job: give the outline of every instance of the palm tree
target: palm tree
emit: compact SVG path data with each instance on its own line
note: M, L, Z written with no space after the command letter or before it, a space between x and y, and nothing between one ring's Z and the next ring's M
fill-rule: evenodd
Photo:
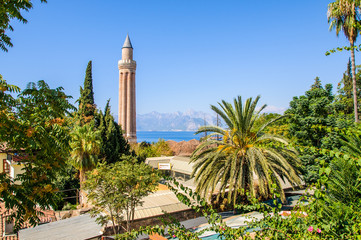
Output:
M212 105L211 109L221 117L227 127L226 129L216 126L208 126L200 127L197 133L212 132L202 142L193 153L190 160L195 163L192 175L198 184L196 189L202 196L207 196L209 192L213 193L219 189L218 199L221 195L223 196L228 190L228 201L235 203L238 195L244 195L243 190L247 191L253 196L269 197L271 188L270 184L276 184L280 190L282 200L285 200L284 194L280 180L288 180L293 186L301 184L299 168L300 162L294 150L286 148L288 144L287 140L282 137L265 133L263 130L270 124L280 118L269 121L256 130L255 123L259 117L260 113L267 105L262 106L259 111L255 111L259 96L252 102L252 98L247 99L243 107L241 98L240 96L234 100L234 106L230 103L223 101L219 104L220 108ZM255 189L255 175L258 179L258 190ZM216 136L221 136L220 141Z
M83 183L86 179L86 174L85 176L86 171L90 170L95 167L98 159L98 155L100 154L100 146L101 142L100 137L100 131L95 129L91 124L87 124L75 127L71 134L72 139L70 144L71 150L71 158L72 164L79 172L79 176L81 188L82 188ZM84 197L82 191L81 193L81 204Z
M336 29L336 35L338 36L341 30L344 32L345 37L349 40L351 49L352 72L353 92L354 112L355 118L355 122L359 122L358 115L357 99L356 82L355 54L354 45L356 41L359 34L358 24L360 24L360 8L361 4L359 0L338 0L333 2L328 5L328 10L327 15L330 26L330 30Z

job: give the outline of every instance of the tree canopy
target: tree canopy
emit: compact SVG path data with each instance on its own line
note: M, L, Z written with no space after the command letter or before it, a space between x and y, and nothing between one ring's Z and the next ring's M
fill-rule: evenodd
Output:
M6 31L14 31L14 29L10 23L13 18L23 23L27 23L27 19L23 18L22 11L28 11L33 8L33 4L32 4L31 0L0 0L0 49L6 52L8 51L8 47L13 47L11 40L11 38L7 35ZM41 2L46 3L48 0L41 0Z
M13 98L10 93L12 91L18 91L18 88L7 84L5 80L1 79L1 84L0 105L3 110L0 115L0 138L12 152L16 152L20 158L23 165L23 172L12 179L7 174L1 173L0 178L1 187L0 192L0 199L4 201L6 209L16 209L13 214L15 221L15 229L19 229L26 220L33 225L37 224L38 218L38 211L56 205L56 198L55 196L56 188L53 183L57 173L64 165L69 152L69 125L67 118L69 111L75 108L67 101L70 97L66 95L61 87L52 90L43 80L36 83L29 83L26 89L19 94L18 98Z
M93 216L97 216L97 221L103 225L106 225L110 220L112 223L114 233L119 233L123 229L129 232L134 219L135 207L142 205L142 198L146 196L150 193L155 190L158 185L159 177L157 173L149 166L144 163L137 163L137 160L133 157L128 156L122 159L122 161L117 161L113 164L101 164L95 169L88 174L88 178L85 184L84 188L88 193L88 198L94 206L92 212ZM121 223L125 220L125 224Z
M253 196L261 196L265 198L269 197L270 191L270 185L274 183L278 185L284 201L283 190L281 186L281 181L287 179L291 184L295 186L300 184L300 176L299 171L300 163L296 152L292 149L287 149L288 142L285 138L276 135L266 134L263 130L275 120L269 121L262 126L256 129L254 125L265 105L256 111L257 104L260 97L259 96L253 101L251 97L243 103L241 97L235 98L233 105L225 101L220 102L218 107L211 105L212 110L218 114L225 123L227 128L224 129L217 126L205 126L198 129L197 133L209 132L210 133L197 148L193 153L191 157L193 162L195 163L192 175L198 184L196 190L204 196L207 196L208 192L213 193L217 190L224 196L227 190L228 200L236 204L238 195L245 196L247 190ZM221 136L220 140L214 137L217 135ZM254 181L256 175L258 183Z
M101 157L105 162L109 163L113 163L120 160L123 155L130 155L130 146L124 137L121 129L119 125L115 122L114 118L111 113L110 100L108 100L103 114L101 111L98 115L100 124L98 128L99 128L101 135Z
M78 114L80 125L88 123L93 120L94 120L96 111L96 106L94 102L93 82L92 73L92 61L89 61L86 70L84 82L84 86L80 88L80 98L77 100L79 104L78 113Z

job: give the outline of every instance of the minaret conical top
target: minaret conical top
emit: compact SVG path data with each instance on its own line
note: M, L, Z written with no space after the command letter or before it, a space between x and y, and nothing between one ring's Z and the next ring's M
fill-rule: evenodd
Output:
M133 48L129 37L129 34L127 34L127 36L122 48Z

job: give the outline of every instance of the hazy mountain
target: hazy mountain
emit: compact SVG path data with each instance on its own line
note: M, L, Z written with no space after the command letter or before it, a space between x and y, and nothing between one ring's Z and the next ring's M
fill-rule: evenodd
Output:
M196 131L200 126L207 125L211 125L216 124L216 117L207 113L190 110L183 113L182 112L166 113L153 112L145 114L137 114L137 130L140 131Z
M200 126L209 125L216 125L216 115L199 111L189 110L185 112L164 113L160 113L155 111L145 114L137 114L137 130L140 131L196 131ZM282 114L286 108L277 107L273 106L267 106L263 113L278 113ZM115 119L117 120L119 116L115 115Z

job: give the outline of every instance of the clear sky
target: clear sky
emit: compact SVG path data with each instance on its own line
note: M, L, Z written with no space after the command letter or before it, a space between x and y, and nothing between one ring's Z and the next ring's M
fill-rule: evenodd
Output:
M48 4L40 4L40 0L34 0L34 9L25 14L29 22L25 24L12 21L15 31L10 33L14 46L8 53L0 52L0 73L8 82L24 88L27 82L45 80L52 87L64 86L66 93L77 99L79 95L79 87L83 84L86 66L89 60L93 60L93 80L96 104L103 110L107 99L111 98L112 112L116 114L118 106L118 72L117 63L121 56L121 48L128 32L134 48L134 58L137 62L136 87L137 99L137 112L141 114L153 111L166 112L193 110L210 112L209 105L214 104L223 99L229 101L240 94L243 98L261 95L261 103L266 103L275 111L287 108L293 96L302 95L312 84L317 75L323 83L332 83L335 88L346 68L349 52L332 54L326 57L324 52L335 47L344 46L348 43L342 33L338 39L335 32L329 32L326 13L329 0L306 0L300 1L278 0L274 1L264 0L255 1L235 0L105 0L48 0ZM356 64L361 56L356 53Z

